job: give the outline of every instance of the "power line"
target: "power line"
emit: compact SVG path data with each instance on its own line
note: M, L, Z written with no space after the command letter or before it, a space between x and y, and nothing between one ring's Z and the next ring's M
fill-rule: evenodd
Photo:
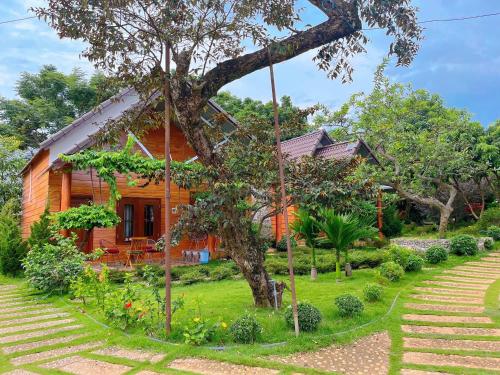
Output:
M28 17L16 19L11 20L3 21L0 22L0 26L1 24L14 23L12 22L17 22L30 19L37 18L37 16L32 16Z
M422 24L442 22L448 22L465 21L467 20L483 18L495 16L499 16L500 12L496 12L492 13L489 13L471 16L459 17L452 18L436 19L431 19L418 22L418 24ZM22 18L3 21L0 21L0 25L3 24L11 23L37 18L37 16L31 16ZM379 30L383 28L366 28L368 29L363 29L364 31L373 30Z

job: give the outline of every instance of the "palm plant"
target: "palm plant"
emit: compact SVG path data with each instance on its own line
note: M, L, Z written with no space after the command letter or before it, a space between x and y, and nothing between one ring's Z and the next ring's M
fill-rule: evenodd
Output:
M348 255L348 250L352 243L359 239L373 237L378 230L372 226L373 224L356 216L348 214L336 214L333 209L324 209L320 211L321 219L319 223L320 229L323 233L322 241L336 250L336 277L338 282L341 278L340 263L341 252L345 252L346 272L350 266Z
M319 227L318 223L314 217L309 214L309 212L303 209L299 209L298 212L294 213L296 217L294 221L291 225L291 227L295 234L304 240L306 245L311 249L311 279L316 281L317 277L316 260L316 255L315 248L317 243L317 239L319 231Z

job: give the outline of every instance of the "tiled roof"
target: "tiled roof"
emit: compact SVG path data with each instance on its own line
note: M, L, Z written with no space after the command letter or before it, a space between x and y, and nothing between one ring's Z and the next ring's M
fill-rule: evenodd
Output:
M337 143L325 146L316 150L315 156L323 157L329 159L342 159L353 156L358 148L359 141L354 142L345 142Z
M317 148L319 143L324 136L326 132L321 129L283 142L282 143L282 150L285 157L292 159L298 158L304 156L313 156Z

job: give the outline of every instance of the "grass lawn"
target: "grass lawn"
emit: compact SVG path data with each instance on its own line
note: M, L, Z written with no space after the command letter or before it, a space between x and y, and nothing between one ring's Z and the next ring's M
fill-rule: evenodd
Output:
M146 337L144 333L138 330L126 333L102 326L99 322L105 322L95 307L84 307L81 303L71 300L66 296L51 296L46 299L60 307L69 307L79 321L86 325L85 332L101 337L107 338L109 342L127 346L149 348L167 352L169 359L194 355L252 365L271 366L263 356L271 354L283 354L301 351L313 350L334 343L347 343L359 337L379 331L388 330L392 340L391 373L398 373L402 352L401 316L404 312L403 303L407 302L414 286L446 269L470 260L478 259L487 253L482 253L474 257L460 257L452 256L445 263L435 266L426 265L425 269L418 273L407 273L400 282L384 284L385 293L382 301L374 303L365 303L365 310L361 316L351 319L342 318L338 315L334 302L335 297L344 293L351 293L361 298L364 286L369 282L375 282L379 280L376 269L367 269L355 270L352 277L343 279L341 283L336 282L334 273L320 274L317 281L311 281L308 275L296 277L297 287L297 294L300 301L307 301L319 308L323 316L323 320L318 331L311 333L303 333L297 338L293 335L293 330L286 326L283 318L284 310L257 309L252 306L251 292L245 280L230 280L200 283L188 286L176 285L172 291L174 299L179 296L183 296L186 305L174 317L173 327L174 333L169 343L157 341ZM224 321L229 324L242 315L246 310L256 314L264 329L260 342L254 345L238 345L231 342L227 334L219 336L219 341L200 347L192 347L182 343L182 333L184 325L200 314L204 319ZM500 324L496 303L500 289L500 283L496 282L487 296L488 313ZM277 365L286 373L292 373L296 368L283 364ZM23 284L23 280L13 280L0 277L0 281ZM284 307L290 303L290 293L286 291L284 297ZM8 367L0 355L0 370ZM225 350L217 351L212 348L221 345L225 346ZM278 277L279 280L287 281L287 277ZM321 373L311 370L306 373ZM154 369L154 365L149 365L149 369ZM121 363L118 359L112 362Z

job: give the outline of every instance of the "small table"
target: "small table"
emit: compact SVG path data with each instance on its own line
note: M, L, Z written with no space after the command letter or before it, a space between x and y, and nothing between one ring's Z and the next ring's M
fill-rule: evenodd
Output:
M141 257L142 255L143 257L143 251L141 250L128 250L127 253L127 258L126 267L131 267L132 269L133 263L138 263Z

